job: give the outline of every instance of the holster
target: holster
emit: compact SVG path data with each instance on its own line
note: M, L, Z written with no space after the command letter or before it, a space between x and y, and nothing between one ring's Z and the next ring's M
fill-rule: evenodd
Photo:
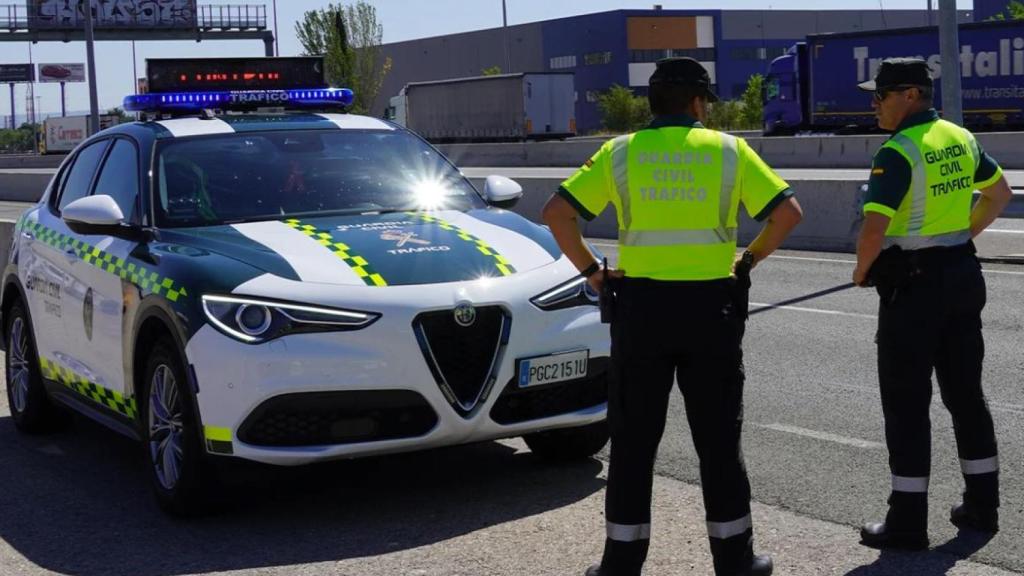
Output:
M734 270L735 277L732 284L732 297L734 307L737 313L737 317L746 320L749 316L749 295L752 283L750 275L753 263L752 259L745 257L736 263Z
M900 291L906 287L914 277L920 274L920 267L910 253L904 251L898 246L892 246L882 251L869 270L867 280L868 286L875 286L878 293L885 303L893 304L899 296Z
M609 324L614 322L616 302L617 297L616 292L619 283L619 279L608 277L606 273L599 296L600 319L602 323Z

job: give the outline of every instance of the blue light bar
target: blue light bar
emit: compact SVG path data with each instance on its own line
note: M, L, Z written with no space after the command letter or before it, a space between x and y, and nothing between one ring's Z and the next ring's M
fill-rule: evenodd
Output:
M135 95L125 97L123 103L125 110L135 112L197 112L204 109L250 109L267 106L290 108L348 107L354 100L354 91L345 88L269 90L220 91L206 92L154 93Z

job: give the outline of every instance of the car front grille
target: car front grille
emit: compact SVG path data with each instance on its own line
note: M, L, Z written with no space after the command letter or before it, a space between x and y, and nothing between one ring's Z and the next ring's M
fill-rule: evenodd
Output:
M475 320L468 326L462 326L456 321L454 310L434 311L420 314L413 320L413 328L422 352L435 380L448 401L461 416L468 416L478 404L486 399L494 383L496 369L502 350L507 343L511 320L502 308L494 305L475 309Z
M263 402L246 418L238 432L239 441L258 446L310 446L344 444L416 437L426 434L437 424L437 415L423 397L416 392L404 390L376 390L303 393L281 395Z
M525 388L520 388L515 377L509 380L491 410L490 415L495 422L506 425L570 413L598 406L608 401L607 373L610 359L606 357L589 358L586 377L577 379Z

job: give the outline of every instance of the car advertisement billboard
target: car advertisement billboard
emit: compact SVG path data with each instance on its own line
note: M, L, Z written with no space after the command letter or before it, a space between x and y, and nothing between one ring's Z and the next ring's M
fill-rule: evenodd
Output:
M83 63L75 63L71 64L65 63L60 64L54 63L50 63L44 64L38 64L37 81L41 83L72 82L85 82L85 67Z
M149 28L161 28L190 29L197 28L196 0L93 0L94 28L140 29ZM74 0L29 0L29 30L66 29L84 28L85 19L84 4Z

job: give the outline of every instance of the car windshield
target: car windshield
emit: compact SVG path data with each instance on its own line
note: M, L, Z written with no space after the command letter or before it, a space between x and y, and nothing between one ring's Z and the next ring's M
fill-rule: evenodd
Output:
M154 209L158 227L201 226L322 213L359 213L445 209L463 210L484 207L485 203L465 178L429 145L407 131L308 130L238 133L168 141L158 148Z

